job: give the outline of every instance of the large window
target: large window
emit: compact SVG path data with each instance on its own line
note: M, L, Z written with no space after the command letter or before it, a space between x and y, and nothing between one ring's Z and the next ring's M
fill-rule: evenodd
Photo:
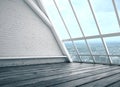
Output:
M54 26L56 30L59 34L61 36L62 40L66 47L74 62L83 62L111 64L116 64L120 65L120 7L118 3L120 3L120 0L43 0L43 3L47 13Z

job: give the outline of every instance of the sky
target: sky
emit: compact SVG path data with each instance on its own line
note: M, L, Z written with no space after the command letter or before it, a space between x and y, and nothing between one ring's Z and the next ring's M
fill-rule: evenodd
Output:
M102 34L106 34L111 33L120 32L120 28L118 24L118 23L113 6L112 1L113 0L90 0L91 3L96 16L96 18ZM96 25L91 12L88 4L87 0L71 0L71 2L76 13L82 28L85 35L87 36L98 35L99 33L97 29ZM72 37L73 38L79 37L83 37L83 36L78 25L72 11L69 3L68 0L55 0L57 4L63 18ZM45 9L48 14L49 17L57 32L60 36L62 39L66 39L70 37L69 36L63 24L56 8L53 2L53 0L42 0L43 4ZM115 0L116 6L117 6L117 10L119 13L119 18L120 16L120 0Z

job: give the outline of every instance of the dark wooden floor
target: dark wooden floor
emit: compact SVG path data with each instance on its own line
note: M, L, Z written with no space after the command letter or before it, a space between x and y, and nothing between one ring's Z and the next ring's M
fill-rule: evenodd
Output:
M110 66L106 65L90 64L71 63L61 63L59 64L50 64L36 65L28 66L12 67L0 68L0 87L120 87L120 66Z

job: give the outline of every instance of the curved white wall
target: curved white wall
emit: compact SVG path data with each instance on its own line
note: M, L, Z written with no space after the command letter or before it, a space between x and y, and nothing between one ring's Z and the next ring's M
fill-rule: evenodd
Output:
M29 7L23 0L0 0L0 57L25 57L29 56L30 57L35 56L39 57L40 56L63 56L63 55L57 44L55 39L52 34L50 30L42 21Z

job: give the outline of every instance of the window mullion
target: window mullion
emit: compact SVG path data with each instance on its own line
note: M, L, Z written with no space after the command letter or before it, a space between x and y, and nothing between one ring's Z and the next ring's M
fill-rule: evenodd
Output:
M113 5L116 16L119 26L120 29L120 20L117 9L116 5L114 0L112 0Z
M92 6L90 2L90 0L88 0L88 3L90 8L95 22L99 33L101 39L104 47L109 60L110 64L112 63L111 58L110 58L108 49L106 44L102 36L98 23L94 12Z
M95 64L95 59L92 55L92 52L89 45L88 44L84 33L79 21L75 11L72 5L71 0L68 0L69 3L71 7L76 20L80 30L82 34L86 44L91 56L92 56L92 59Z
M62 21L67 32L70 38L70 42L71 40L73 45L78 57L79 57L79 61L82 62L82 60L80 56L79 55L78 49L77 48L73 40L72 39L72 37L66 24L61 14L59 9L55 0L53 0L54 3L56 7L60 17Z

